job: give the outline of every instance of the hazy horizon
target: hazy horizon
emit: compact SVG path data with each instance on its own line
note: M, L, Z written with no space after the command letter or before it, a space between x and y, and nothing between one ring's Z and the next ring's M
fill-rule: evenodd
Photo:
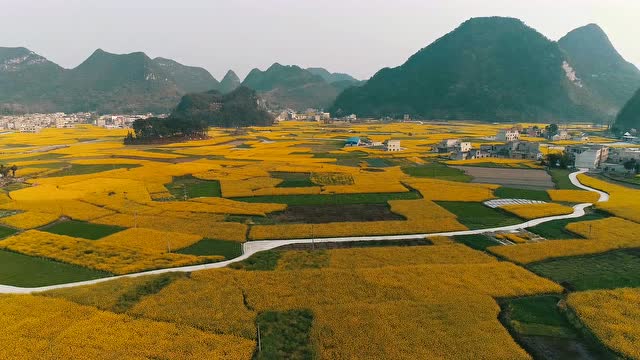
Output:
M265 69L275 62L306 67L323 67L333 72L343 72L365 80L382 68L398 66L414 53L455 28L469 18L484 16L507 16L519 18L552 40L556 40L575 28L591 23L599 24L624 58L640 66L640 51L633 30L640 7L640 1L614 0L604 3L594 0L541 0L536 2L499 0L480 3L467 0L432 1L400 0L390 3L379 0L347 0L306 3L290 0L270 0L268 7L258 0L241 0L221 3L217 1L185 0L178 2L141 0L137 1L51 0L46 1L26 0L19 3L0 0L3 11L0 27L4 37L0 46L25 47L66 68L76 67L98 48L114 53L144 52L151 57L170 58L186 65L204 67L219 81L230 68L242 79L253 68Z

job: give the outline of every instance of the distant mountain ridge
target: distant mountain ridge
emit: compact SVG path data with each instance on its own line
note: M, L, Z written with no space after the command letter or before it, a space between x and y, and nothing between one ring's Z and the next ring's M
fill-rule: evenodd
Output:
M315 75L321 76L324 80L330 83L345 81L351 81L355 83L360 82L349 74L343 73L332 73L327 70L323 68L317 67L306 68L307 71Z
M294 65L286 66L275 63L266 70L253 69L242 82L231 69L219 83L206 69L183 65L173 60L159 57L152 59L142 52L118 55L98 49L75 69L65 69L25 48L0 48L0 113L66 111L96 111L102 113L167 112L184 94L217 90L224 94L233 91L242 85L255 90L273 110L290 108L301 111L311 108L323 109L339 116L353 113L366 117L390 116L400 118L405 114L427 119L468 119L490 121L557 121L570 120L610 122L640 86L640 71L617 52L602 29L593 23L573 30L557 42L550 40L518 19L497 17L471 19L413 55L402 66L381 69L368 81L359 81L348 74L331 72L319 67L302 68Z
M613 126L615 131L621 132L625 132L632 129L640 130L640 88L629 101L625 105L617 116Z
M596 50L577 46L587 38L594 36L593 26L567 35L562 42L568 49L563 48L517 19L497 17L470 19L409 58L402 66L380 70L363 86L346 89L336 100L330 111L339 115L353 113L363 116L389 116L400 117L405 114L432 119L472 119L490 121L511 121L534 120L542 121L575 120L601 121L611 118L620 100L629 89L620 89L615 80L594 81L586 78L608 58L613 59L617 53L608 40L602 41L603 31L596 47L601 52L600 56L588 55ZM626 74L617 74L624 67L619 58L607 73L612 78L620 78L633 83L633 68ZM601 95L606 87L614 89L616 94L608 97ZM593 62L583 61L591 56Z
M168 112L181 96L187 93L218 89L220 85L209 72L202 68L186 66L165 58L152 59L142 52L137 52L123 55L109 53L99 49L77 67L67 70L24 48L0 48L0 110L29 112L62 111L70 112L83 111L114 112Z
M169 73L176 83L178 87L188 93L191 92L203 92L215 89L220 89L221 85L208 71L203 68L183 65L173 60L157 57L153 61L162 68Z
M242 83L242 85L255 90L274 108L290 108L298 110L303 110L309 108L324 108L329 107L338 95L341 89L338 88L325 81L322 76L316 75L296 65L285 66L278 63L273 63L267 70L263 71L256 68L249 73Z
M219 91L224 94L231 92L241 86L241 80L233 70L229 70L224 77L220 83Z
M571 31L557 42L563 51L564 50L570 63L578 76L584 84L600 102L600 105L608 115L615 115L640 86L640 70L634 65L626 61L616 50L603 30L597 24L590 24Z
M227 94L223 94L216 90L200 93L192 93L184 95L170 116L173 120L186 122L201 121L217 127L272 126L274 118L261 104L261 102L254 90L241 86Z
M42 98L45 94L54 92L59 81L65 70L56 64L37 54L23 47L13 48L6 48L0 47L0 113L7 112L27 112L29 103L34 111L44 111L52 106L50 100L44 99L37 101L32 100Z

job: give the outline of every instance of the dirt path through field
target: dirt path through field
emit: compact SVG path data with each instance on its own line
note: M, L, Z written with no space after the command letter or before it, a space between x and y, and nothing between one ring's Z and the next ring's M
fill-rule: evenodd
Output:
M36 288L25 288L0 285L0 294L26 294L57 289L90 285L125 277L135 277L174 272L192 272L225 267L230 264L244 260L256 253L269 250L288 245L301 244L351 242L393 240L407 240L424 239L425 237L442 236L474 235L491 232L521 230L555 220L579 218L585 215L585 209L594 205L590 203L582 203L574 206L573 214L546 217L532 220L520 224L484 229L425 234L418 234L383 236L344 237L336 238L306 239L276 240L252 241L243 244L243 255L233 259L215 263L174 268L170 268L112 277L73 283L55 285ZM582 189L598 193L600 197L598 202L605 202L609 200L609 195L602 191L594 189L580 183L576 176L588 172L587 168L569 174L570 181L576 186Z
M463 171L468 175L473 177L472 183L486 183L503 185L504 186L535 190L540 190L553 189L555 185L550 175L545 170L527 169L491 168L468 166L450 166Z

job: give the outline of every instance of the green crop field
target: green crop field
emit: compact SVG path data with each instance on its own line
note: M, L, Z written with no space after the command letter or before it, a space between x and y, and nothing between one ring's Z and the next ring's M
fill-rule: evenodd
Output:
M436 203L450 212L456 215L459 222L471 229L475 229L506 226L524 222L523 220L502 210L490 208L478 202L445 202L441 201Z
M270 250L257 253L252 255L248 258L239 262L233 263L228 266L231 268L240 270L253 271L266 271L273 270L277 267L279 259L280 259L282 252L278 251L274 251Z
M626 287L640 287L640 249L626 249L594 255L570 257L549 260L527 266L530 270L540 275L551 279L572 290L612 289Z
M255 354L254 359L258 360L277 359L316 359L315 352L311 339L311 329L313 321L313 313L308 310L290 310L285 312L270 311L264 312L258 315L256 322L257 326L260 330L260 342Z
M573 172L572 170L562 169L549 169L548 172L552 178L553 181L556 185L556 189L578 190L579 188L572 184L569 178L569 174Z
M43 228L40 230L56 234L82 238L92 240L96 240L124 230L125 228L115 226L98 224L72 220L70 221L63 221L54 223Z
M524 189L508 187L500 187L493 192L496 197L508 199L520 199L537 200L541 201L550 202L551 200L547 192L543 190L538 190Z
M0 226L0 239L7 237L14 234L18 232L16 229L10 228L4 226Z
M454 236L454 240L470 247L477 250L484 250L489 247L501 245L498 243L490 239L486 236L481 234L477 234L475 235L462 235Z
M468 182L472 180L472 177L461 170L449 167L441 163L433 162L426 165L402 167L402 171L407 174L414 177L424 177L437 179L451 181Z
M81 175L90 174L113 170L120 169L129 169L141 166L137 164L94 164L88 165L76 164L72 164L68 167L64 168L47 176L50 177L57 177L77 175Z
M530 228L528 230L545 238L550 240L573 239L579 238L581 237L565 229L569 223L596 220L610 216L607 214L599 211L595 211L577 219L566 219L550 221Z
M240 256L242 253L242 244L238 242L230 241L207 239L203 239L198 242L188 247L179 250L176 253L202 256L221 255L225 257L225 259L231 259Z
M291 205L326 205L335 204L339 205L344 204L384 204L391 200L412 200L422 198L418 192L411 191L409 192L393 193L343 194L321 195L311 194L313 195L287 195L265 196L245 197L233 198L233 200L255 203L279 203Z
M276 187L312 187L317 185L312 182L310 178L311 174L309 173L300 173L278 172L271 172L271 176L275 178L284 180Z
M609 351L590 337L584 336L569 320L558 305L561 300L559 296L552 295L548 296L538 296L510 299L501 301L502 312L500 318L502 322L510 331L521 345L536 359L616 359Z
M220 183L217 181L202 180L189 175L186 176L174 177L172 183L164 185L176 200L181 200L188 199L202 197L221 197L221 192Z
M13 286L28 287L36 287L89 280L111 276L111 274L82 267L16 253L0 250L0 284Z

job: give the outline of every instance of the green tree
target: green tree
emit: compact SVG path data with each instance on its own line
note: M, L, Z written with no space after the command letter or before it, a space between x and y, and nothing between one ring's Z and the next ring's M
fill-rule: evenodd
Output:
M625 169L630 171L637 172L637 170L640 165L640 163L638 163L636 159L632 159L625 161L624 164L623 163Z

